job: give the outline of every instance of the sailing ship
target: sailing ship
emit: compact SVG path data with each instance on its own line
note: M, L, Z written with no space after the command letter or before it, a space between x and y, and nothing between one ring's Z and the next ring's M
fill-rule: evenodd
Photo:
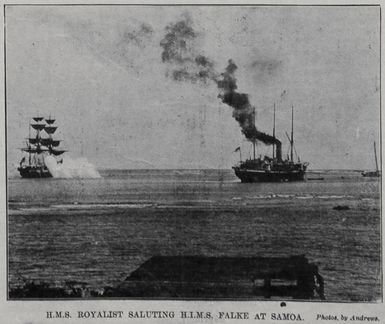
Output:
M45 163L45 158L48 156L56 157L61 155L66 151L58 149L61 141L53 139L53 135L58 128L54 124L56 119L52 119L50 115L49 118L39 117L33 117L33 122L30 123L29 130L29 136L26 142L26 147L20 149L29 155L23 157L18 168L20 175L24 178L48 178L53 176ZM31 127L35 130L35 134L31 138ZM55 157L56 163L62 163L63 160L57 161ZM43 131L45 132L45 136L43 135Z
M300 181L305 180L306 170L309 163L305 162L301 162L299 156L297 162L294 161L293 151L294 149L294 110L292 106L292 114L291 137L286 133L290 143L290 158L288 157L284 160L282 157L282 143L275 136L275 105L274 107L273 137L275 140L273 146L273 157L267 156L256 158L256 139L253 140L253 158L247 159L246 161L242 161L240 148L236 149L240 151L240 162L233 167L235 174L243 183L264 182L277 182Z
M363 171L362 174L365 177L380 177L381 175L380 170L379 172L377 157L376 147L376 143L374 141L374 159L375 157L376 170L374 171Z

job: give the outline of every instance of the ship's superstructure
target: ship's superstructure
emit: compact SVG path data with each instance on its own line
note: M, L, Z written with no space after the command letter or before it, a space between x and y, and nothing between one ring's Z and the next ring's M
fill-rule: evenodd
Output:
M23 178L44 178L53 177L45 162L45 158L48 156L59 156L65 152L65 150L57 149L60 144L60 140L53 139L53 135L58 127L54 125L55 119L50 118L38 117L33 117L29 127L29 136L26 143L26 147L21 149L29 155L23 157L18 168L18 170ZM31 126L35 132L34 136L31 136ZM63 160L57 161L55 158L56 163L61 163Z
M282 143L275 136L275 108L274 110L273 142L273 156L271 157L267 156L256 158L255 148L256 144L256 139L253 140L253 158L248 159L245 161L241 161L236 165L233 168L237 177L243 182L272 182L295 181L304 181L308 162L301 162L299 158L297 162L294 161L293 151L294 149L294 111L292 108L292 122L291 137L286 134L290 143L290 157L286 157L285 161L282 157Z

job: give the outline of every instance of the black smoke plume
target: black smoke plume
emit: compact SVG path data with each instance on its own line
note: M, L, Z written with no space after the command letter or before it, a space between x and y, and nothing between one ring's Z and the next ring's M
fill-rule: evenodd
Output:
M166 28L166 34L160 43L160 45L163 49L162 56L162 61L165 63L169 63L171 70L170 74L175 81L189 81L194 83L199 81L204 83L215 78L214 64L210 59L200 54L197 54L195 49L197 46L197 34L192 27L192 20L187 15L184 19L176 23L169 24Z
M246 138L252 141L259 140L266 144L280 144L280 141L274 137L259 131L257 129L255 125L255 108L250 103L248 94L236 92L237 87L236 80L234 73L237 69L236 64L231 60L229 60L228 65L225 70L225 72L221 74L221 79L215 80L221 92L218 96L223 102L233 108L233 116L238 122Z
M280 150L281 143L278 139L262 132L258 131L255 125L255 108L250 104L248 94L236 92L237 86L234 74L237 68L234 62L230 59L224 73L220 74L216 72L213 62L208 58L200 54L196 54L196 50L197 34L192 27L192 22L190 17L186 16L184 19L176 23L170 24L166 27L166 34L160 44L163 49L162 56L162 61L169 64L172 78L177 81L189 81L194 83L198 81L212 81L216 83L220 92L218 96L223 102L233 108L233 116L238 122L246 138L251 141L259 140L266 144L276 144Z

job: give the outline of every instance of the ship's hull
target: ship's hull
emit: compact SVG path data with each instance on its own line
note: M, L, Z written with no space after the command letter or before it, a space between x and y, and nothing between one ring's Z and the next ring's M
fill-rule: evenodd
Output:
M240 179L242 183L267 182L283 182L300 181L304 181L305 177L306 171L302 170L278 171L255 170L249 169L245 169L234 167L235 175Z
M18 168L19 174L20 172L21 177L26 178L51 178L53 174L51 174L46 166L23 166Z
M361 173L363 174L362 175L365 177L380 177L381 175L379 171L365 171Z

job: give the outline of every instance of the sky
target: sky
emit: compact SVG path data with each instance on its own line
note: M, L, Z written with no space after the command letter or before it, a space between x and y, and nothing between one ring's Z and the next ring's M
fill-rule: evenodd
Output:
M222 101L219 83L230 61L237 67L233 74L236 79L237 92L247 94L250 105L256 112L256 126L259 131L271 134L273 125L273 106L276 105L276 136L283 142L283 154L287 154L289 144L285 133L291 130L291 107L294 107L294 130L295 150L303 161L309 162L311 169L374 169L373 142L379 139L380 93L380 78L379 7L317 7L155 6L6 6L6 73L8 144L8 168L17 165L23 155L20 150L28 136L28 124L35 114L55 117L59 128L55 134L72 158L84 157L99 168L229 168L239 160L239 153L234 151L239 145L244 159L252 154L251 144L245 137L239 124L233 115L235 109ZM257 154L271 154L272 147L258 142Z

